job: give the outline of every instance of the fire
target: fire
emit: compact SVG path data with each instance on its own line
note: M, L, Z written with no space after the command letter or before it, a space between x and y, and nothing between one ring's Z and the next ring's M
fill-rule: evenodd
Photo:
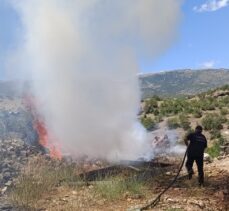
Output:
M34 124L34 127L38 133L39 139L39 143L44 147L49 150L49 153L51 157L57 159L61 159L62 157L61 153L57 146L55 144L55 139L51 138L53 136L49 135L49 134L45 126L45 124L38 119L37 119Z
M57 138L53 138L55 137L48 131L44 121L42 119L41 115L39 115L36 108L34 99L30 96L26 96L25 98L24 96L24 103L27 108L31 113L33 116L34 121L33 122L33 126L36 131L37 131L39 139L39 142L41 145L42 146L49 151L50 158L51 157L55 159L62 159L62 155L60 150L60 146L58 144Z

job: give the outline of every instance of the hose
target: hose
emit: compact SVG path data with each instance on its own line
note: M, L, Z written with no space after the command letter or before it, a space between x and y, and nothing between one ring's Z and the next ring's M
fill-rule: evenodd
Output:
M139 209L137 210L144 211L142 210L147 210L147 209L155 207L160 201L161 196L168 190L169 190L177 180L178 177L183 167L187 153L187 151L188 147L185 152L184 156L178 171L175 177L167 187L160 193L159 193L155 199L147 205L143 207L142 207Z

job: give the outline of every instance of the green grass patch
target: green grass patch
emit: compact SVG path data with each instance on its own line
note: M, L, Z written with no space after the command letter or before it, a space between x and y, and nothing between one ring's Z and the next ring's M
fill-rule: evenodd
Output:
M107 181L99 182L98 182L95 187L95 189L96 193L100 195L103 198L110 200L114 200L122 198L125 195L123 194L134 195L140 194L138 195L143 195L144 191L144 183L140 181L138 181L134 179L123 180L119 178L113 178Z
M219 142L215 142L211 148L210 146L207 150L207 153L213 158L218 157L220 154L220 143Z

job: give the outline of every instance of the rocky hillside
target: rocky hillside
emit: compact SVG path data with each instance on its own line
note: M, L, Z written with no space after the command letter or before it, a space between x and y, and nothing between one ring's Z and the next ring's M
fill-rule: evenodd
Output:
M116 165L100 160L88 160L86 156L76 162L68 158L61 160L51 160L41 146L28 145L36 133L31 130L31 116L23 107L19 99L5 99L0 102L0 123L3 136L0 139L0 210L48 210L52 211L61 210L65 211L72 210L130 210L137 209L149 203L158 194L166 188L176 174L182 157L170 156L157 157L149 166L149 162L131 162L125 165ZM185 168L184 167L178 180L169 191L164 194L156 208L150 210L213 210L223 211L229 209L229 171L228 139L229 99L229 85L218 89L201 94L190 99L161 99L156 97L146 100L142 105L143 109L141 115L144 126L154 127L158 121L167 123L168 127L186 132L198 122L205 122L204 126L208 134L209 140L212 139L208 151L212 158L207 160L205 164L206 186L200 189L197 184L197 173L192 180L187 180ZM89 179L90 174L94 179Z
M13 98L14 99L4 98L0 98L0 140L9 139L13 139L17 138L21 139L27 143L35 143L37 140L37 134L35 130L33 128L33 118L31 114L26 110L21 101L23 101L21 99L17 99Z
M204 70L184 70L165 72L158 73L152 74L144 74L140 76L141 88L143 98L150 97L154 95L165 96L176 96L193 95L209 90L209 89L218 87L229 83L229 69L206 69Z

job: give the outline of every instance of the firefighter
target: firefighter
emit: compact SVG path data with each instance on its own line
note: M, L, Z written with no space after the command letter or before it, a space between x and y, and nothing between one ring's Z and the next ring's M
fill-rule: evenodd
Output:
M202 133L203 128L199 125L195 128L195 132L191 133L186 137L184 141L188 148L187 151L187 156L186 167L188 172L188 176L190 180L191 179L193 174L194 174L193 167L194 160L196 162L198 171L198 178L199 186L203 186L204 184L204 175L203 166L204 150L205 150L207 146L207 142L206 138Z

